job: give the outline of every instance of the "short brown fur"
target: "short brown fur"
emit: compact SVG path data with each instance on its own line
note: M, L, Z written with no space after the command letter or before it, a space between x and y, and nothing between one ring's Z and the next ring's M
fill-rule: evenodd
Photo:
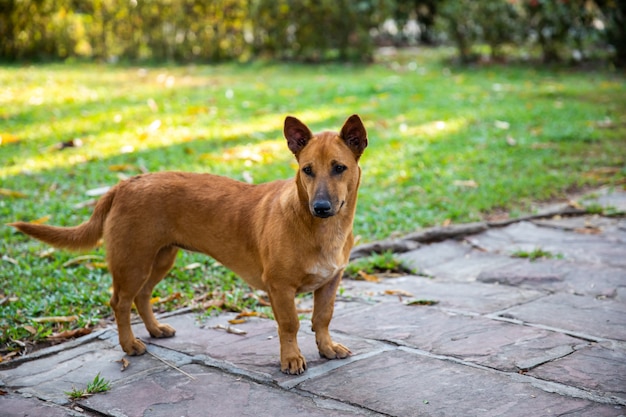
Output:
M355 114L346 120L340 133L325 132L315 135L300 121L292 117L286 117L284 131L288 146L298 161L299 167L295 179L252 185L209 174L166 172L140 175L119 183L98 201L91 219L76 227L65 228L19 222L10 225L31 236L57 247L73 250L93 248L103 236L107 250L107 262L113 278L113 294L111 301L118 327L120 345L128 355L144 354L145 344L135 337L131 329L130 313L133 302L152 337L172 337L176 329L155 319L150 303L154 286L163 279L173 265L178 249L185 249L208 254L232 270L253 286L267 292L278 324L281 371L300 375L307 367L297 343L299 324L294 298L297 293L314 292L312 324L320 354L328 359L348 357L351 353L348 348L332 341L328 328L332 316L336 292L353 243L352 227L361 172L358 161L367 144L366 132L359 117Z

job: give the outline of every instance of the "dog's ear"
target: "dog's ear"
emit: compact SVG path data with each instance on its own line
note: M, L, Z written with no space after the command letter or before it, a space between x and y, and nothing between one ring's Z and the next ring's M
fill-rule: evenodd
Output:
M359 116L355 114L347 119L341 130L340 136L352 151L358 161L368 143L366 130Z
M313 135L309 128L306 125L296 118L291 116L287 116L284 125L284 135L287 140L288 146L292 153L297 156L306 145Z

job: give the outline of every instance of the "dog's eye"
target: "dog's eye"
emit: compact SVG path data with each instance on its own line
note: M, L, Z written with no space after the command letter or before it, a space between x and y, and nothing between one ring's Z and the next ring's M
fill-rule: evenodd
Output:
M334 171L336 174L340 174L344 172L344 171L348 168L344 165L339 164L334 166Z
M313 176L313 171L312 167L308 166L307 166L302 169L302 171L308 176Z

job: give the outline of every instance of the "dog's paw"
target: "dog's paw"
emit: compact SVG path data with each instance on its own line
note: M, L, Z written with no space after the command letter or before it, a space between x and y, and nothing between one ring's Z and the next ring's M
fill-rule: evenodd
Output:
M328 359L342 359L346 358L352 354L352 353L348 348L341 344L332 342L325 346L319 348L320 356L324 357Z
M307 367L305 358L300 354L293 357L284 359L281 358L281 371L286 374L295 375L303 374Z
M122 345L123 349L127 355L131 356L135 356L144 354L146 351L146 347L144 343L140 340L135 338L132 342L127 345Z
M171 326L167 324L157 324L159 325L155 328L149 329L149 332L152 337L157 338L165 338L172 337L175 335L176 329Z

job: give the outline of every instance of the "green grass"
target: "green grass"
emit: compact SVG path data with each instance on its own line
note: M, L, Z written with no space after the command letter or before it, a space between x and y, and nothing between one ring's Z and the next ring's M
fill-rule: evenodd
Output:
M626 79L612 72L514 66L454 67L442 60L454 53L449 50L424 50L417 54L387 57L370 66L267 64L200 66L156 66L144 68L75 63L0 67L0 223L49 217L49 224L74 225L87 219L92 209L81 204L90 199L86 192L144 171L178 170L211 172L261 182L293 176L295 164L281 135L284 116L294 114L315 130L338 129L349 114L360 113L368 129L370 144L362 159L363 177L355 228L360 243L449 221L456 223L478 220L491 213L505 210L515 215L528 210L530 202L562 197L569 191L600 184L623 184L626 174ZM0 320L2 352L17 349L30 340L42 340L53 332L96 324L109 315L110 277L96 259L66 265L79 255L61 251L49 253L46 246L0 225ZM257 296L233 275L200 254L182 254L169 279L158 286L154 297L179 292L181 297L154 306L161 311L189 305L194 297L222 298L228 309L254 308ZM78 320L64 324L34 323L31 317L78 315ZM62 142L83 145L59 150ZM90 253L103 256L102 248ZM184 267L199 262L197 269Z
M97 393L100 393L109 391L111 387L111 382L107 380L100 376L100 373L98 373L93 380L88 383L86 388L82 390L76 389L75 387L70 391L64 393L72 400L76 400L84 398Z
M552 258L562 259L564 255L560 254L554 254L550 252L538 247L530 251L520 250L513 252L511 256L516 258L520 258L527 259L533 262L539 259L554 259Z
M389 251L386 251L380 254L376 254L363 258L358 259L349 264L344 271L344 277L355 279L359 279L359 273L371 274L382 273L414 274L418 271L413 270L396 257L395 254Z

